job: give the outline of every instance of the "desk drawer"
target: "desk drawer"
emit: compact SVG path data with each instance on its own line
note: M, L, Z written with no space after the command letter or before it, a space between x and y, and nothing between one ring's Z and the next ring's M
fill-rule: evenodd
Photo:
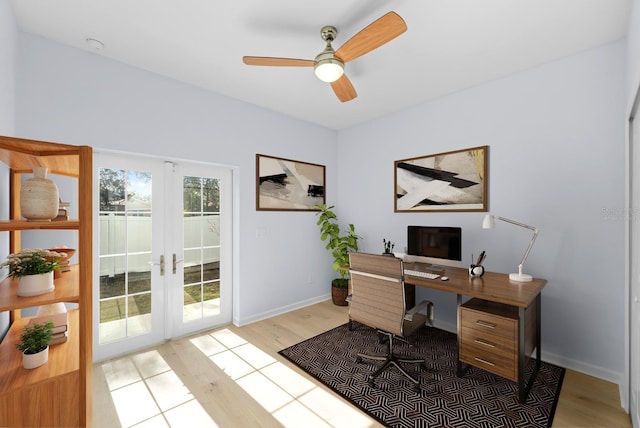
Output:
M515 337L510 340L499 336L488 334L485 332L462 327L460 344L474 346L499 354L511 357L517 355L517 338Z
M517 381L517 353L499 352L495 349L489 349L484 345L470 343L467 341L460 344L460 353L459 357L462 362L478 367L513 381Z
M461 329L474 330L480 332L484 332L489 335L511 341L515 340L517 336L517 319L493 314L479 310L469 308L461 306Z
M464 362L484 369L491 372L512 380L517 380L517 350L516 341L503 338L472 329L466 329L462 329L460 344L460 359Z

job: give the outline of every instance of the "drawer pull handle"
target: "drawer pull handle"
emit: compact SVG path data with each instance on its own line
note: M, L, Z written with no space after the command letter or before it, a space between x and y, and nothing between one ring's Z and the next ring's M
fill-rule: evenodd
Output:
M493 329L497 328L496 327L496 325L494 324L479 320L475 322L477 323L476 324L481 326Z
M475 356L475 360L479 361L480 362L491 366L495 366L495 364L480 358L476 357Z
M495 345L489 342L484 341L479 339L475 339L475 342L479 344L493 348L495 348Z

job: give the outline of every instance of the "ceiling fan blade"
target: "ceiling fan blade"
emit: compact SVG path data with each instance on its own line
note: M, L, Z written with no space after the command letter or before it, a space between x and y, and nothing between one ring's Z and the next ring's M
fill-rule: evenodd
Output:
M315 61L311 60L297 59L287 58L267 57L243 56L243 62L248 65L265 66L282 66L305 67L314 67Z
M345 62L351 61L379 47L395 38L405 32L407 28L405 21L399 15L394 12L389 12L363 29L342 45L334 54Z
M345 73L339 79L331 83L331 86L338 99L342 102L346 102L351 100L357 97L357 94L351 82L347 77Z

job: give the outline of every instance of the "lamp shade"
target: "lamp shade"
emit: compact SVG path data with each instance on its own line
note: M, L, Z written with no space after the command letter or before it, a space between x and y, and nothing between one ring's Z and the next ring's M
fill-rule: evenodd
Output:
M493 215L487 214L484 218L482 226L483 229L491 229L495 228L495 219Z
M315 64L314 69L315 75L321 80L325 82L329 83L333 82L337 80L343 75L344 71L343 67L343 63L333 58L327 58L319 61Z

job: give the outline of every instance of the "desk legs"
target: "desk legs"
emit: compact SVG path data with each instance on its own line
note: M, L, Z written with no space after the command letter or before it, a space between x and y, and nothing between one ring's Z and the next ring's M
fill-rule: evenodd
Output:
M461 335L461 317L462 295L457 293L457 339L458 345L456 351L457 363L456 370L456 374L459 378L463 376L468 368L460 359Z
M519 401L524 404L528 394L535 380L541 364L541 294L538 294L534 302L535 308L535 332L532 333L536 335L535 341L536 345L536 357L535 366L533 371L527 382L525 378L525 362L527 357L525 347L526 340L525 333L525 308L519 308L519 333L518 368L518 379Z

